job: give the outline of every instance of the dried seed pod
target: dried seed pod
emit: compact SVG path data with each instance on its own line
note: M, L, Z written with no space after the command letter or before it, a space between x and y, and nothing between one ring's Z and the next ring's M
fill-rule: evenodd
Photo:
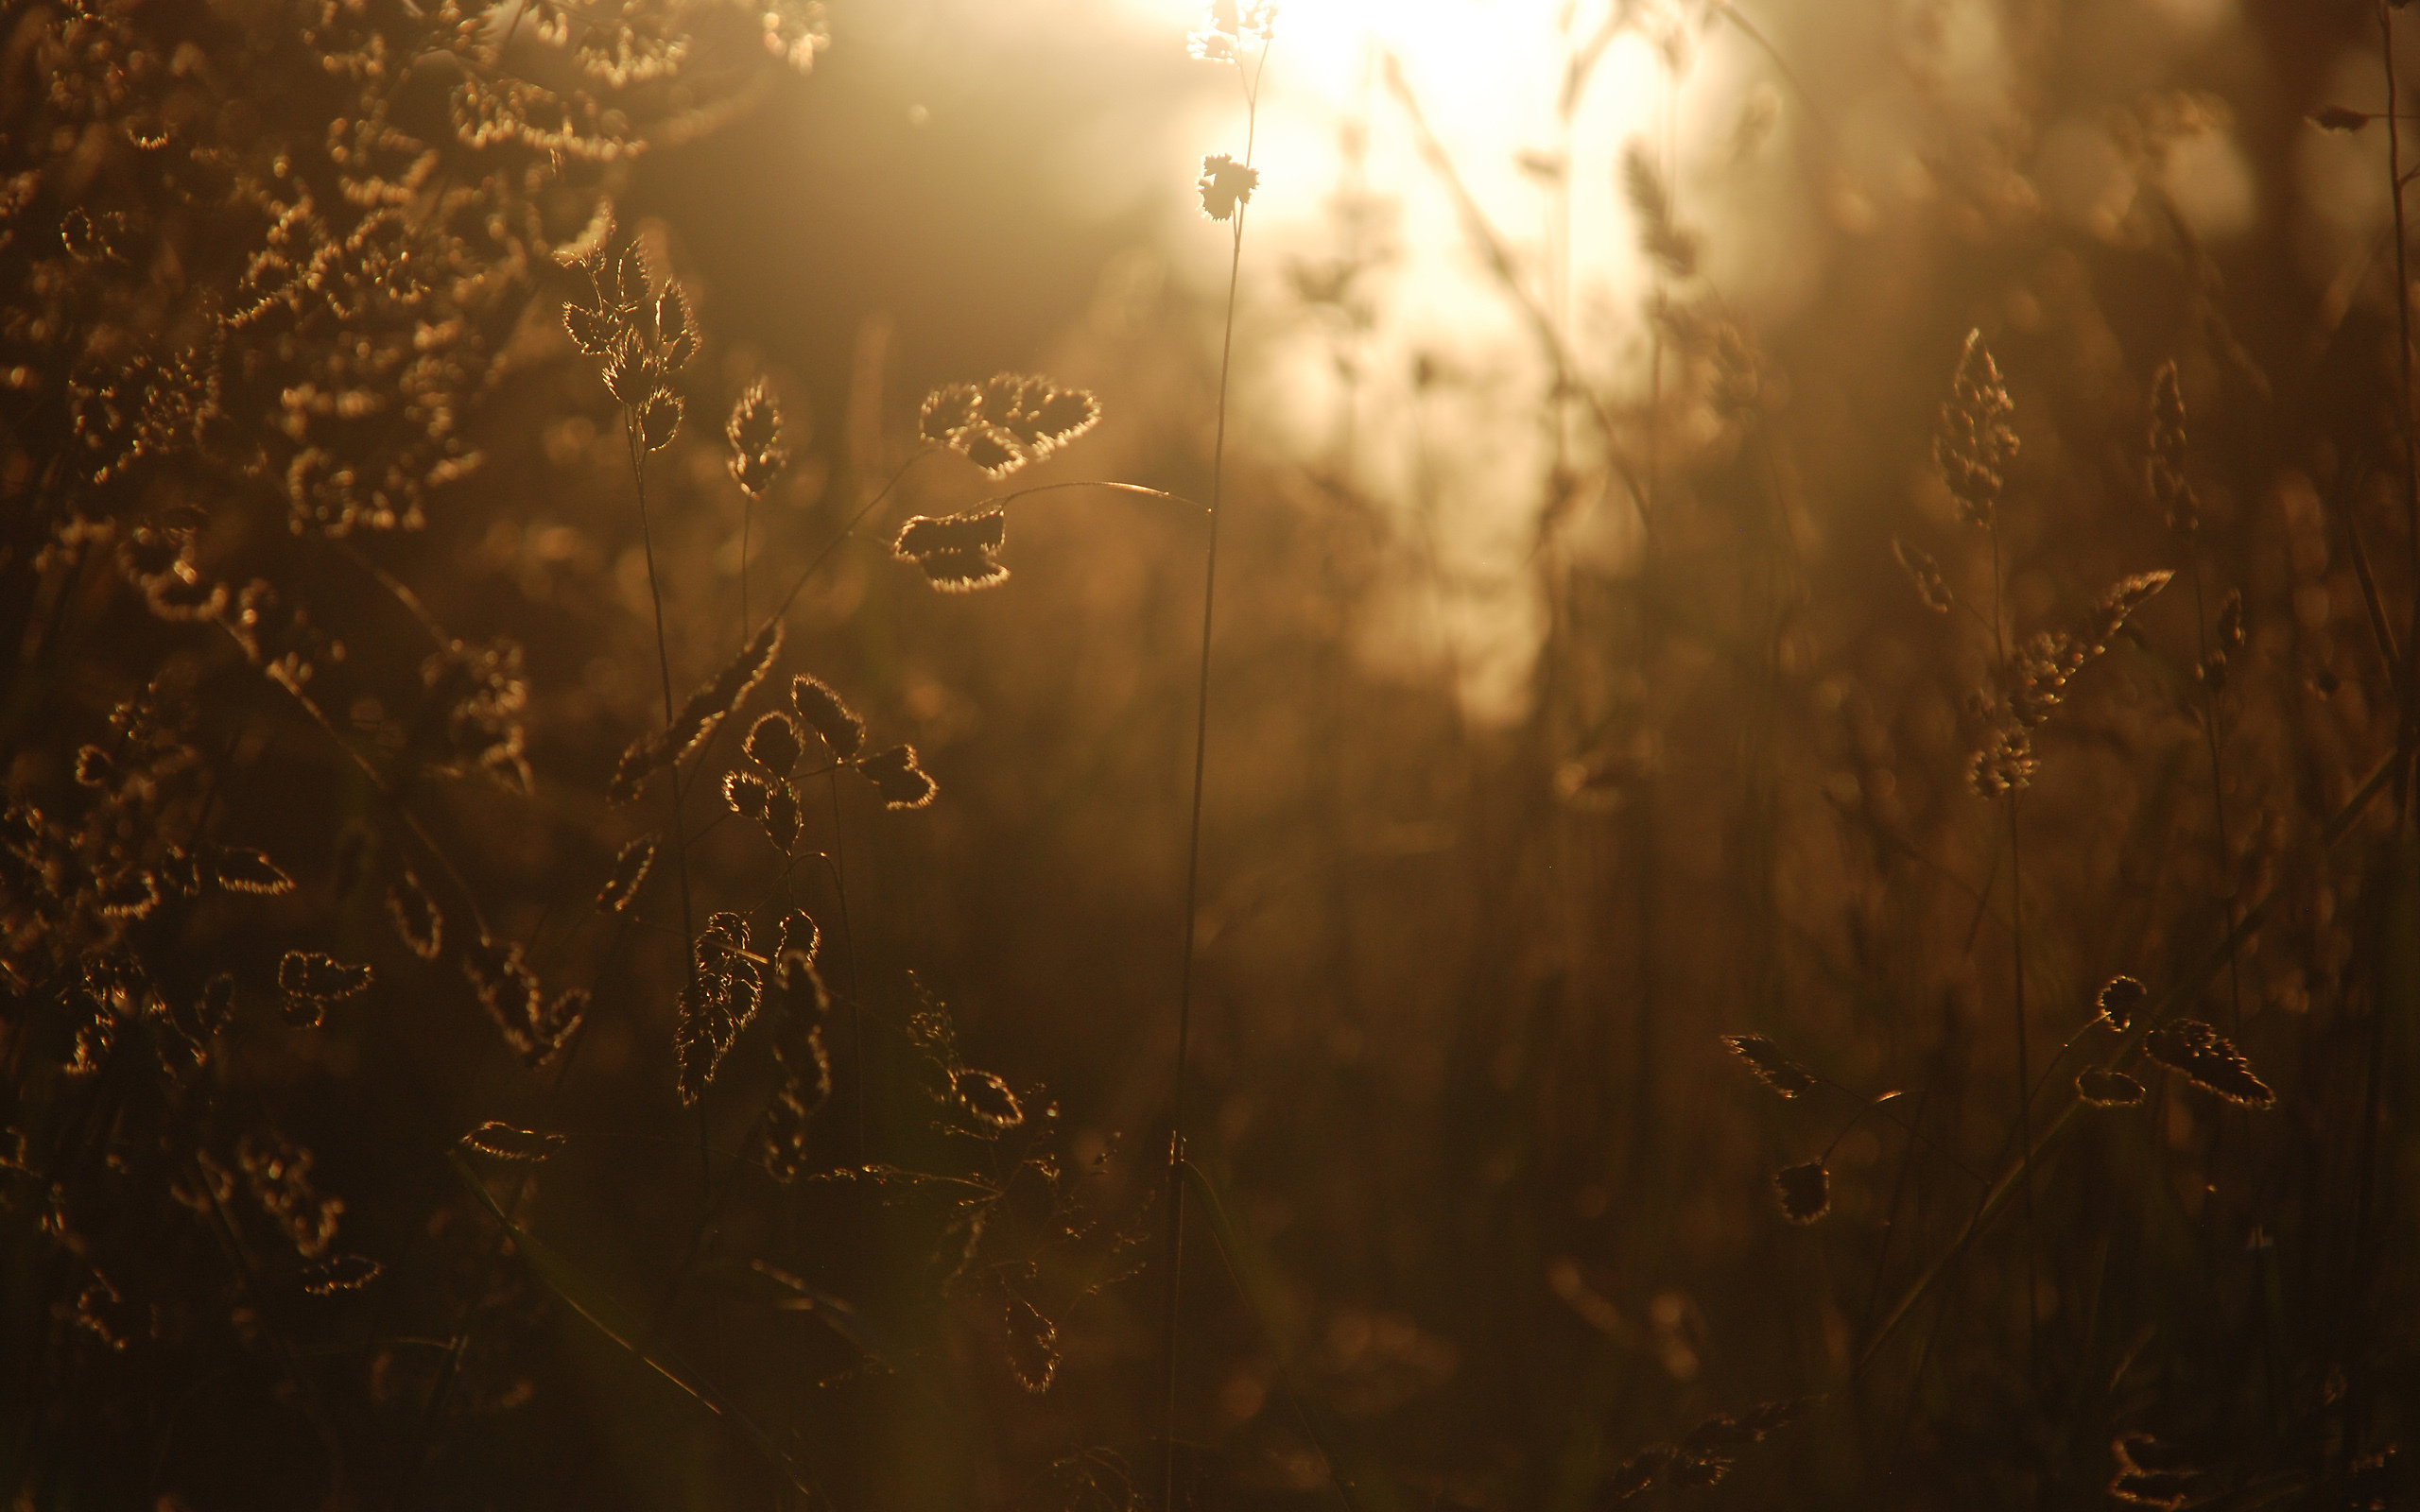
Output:
M988 1071L961 1069L953 1075L953 1091L961 1105L979 1122L998 1132L1018 1127L1026 1119L1021 1105L1003 1078Z
M1783 1167L1774 1173L1773 1183L1780 1199L1784 1214L1791 1223L1804 1226L1815 1223L1826 1214L1829 1203L1828 1170L1820 1160Z
M859 759L856 769L872 782L889 809L919 809L930 803L938 791L935 783L918 764L913 747L902 744Z
M2246 639L2243 598L2240 589L2230 588L2223 602L2217 625L2218 650L2230 658L2240 654L2246 647Z
M76 754L73 775L78 784L97 789L111 785L118 776L116 762L98 745L86 744Z
M2148 990L2142 983L2129 975L2119 974L2111 978L2100 990L2096 999L2096 1006L2100 1016L2112 1028L2121 1031L2126 1029L2148 997Z
M2154 1027L2144 1040L2144 1051L2154 1060L2186 1075L2195 1085L2238 1106L2264 1109L2275 1105L2275 1093L2253 1073L2238 1050L2204 1022L2179 1019Z
M1892 542L1893 553L1900 567L1910 579L1925 606L1935 612L1946 614L1954 606L1954 599L1937 560L1927 553L1894 537Z
M616 913L624 912L634 898L650 868L656 852L656 841L652 835L637 837L625 844L618 852L610 877L597 898L598 907Z
M1723 1037L1723 1043L1745 1060L1762 1082L1784 1098L1794 1098L1812 1089L1817 1080L1809 1071L1786 1057L1770 1039L1759 1034L1741 1034Z
M804 753L803 742L797 728L788 715L775 711L761 716L752 728L743 744L743 750L748 759L776 777L786 777L797 767Z
M435 961L441 952L443 919L441 911L414 872L406 868L387 893L387 906L399 936L412 954L425 961Z
M548 1159L564 1145L565 1140L560 1135L523 1129L501 1122L490 1121L462 1135L458 1143L478 1153L496 1160L520 1162L538 1162Z
M2087 1068L2079 1074L2076 1084L2079 1097L2087 1104L2101 1107L2124 1107L2139 1105L2145 1094L2145 1090L2139 1082L2126 1074Z

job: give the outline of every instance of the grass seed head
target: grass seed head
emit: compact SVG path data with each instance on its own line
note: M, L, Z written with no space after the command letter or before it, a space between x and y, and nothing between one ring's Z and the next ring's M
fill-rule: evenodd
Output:
M443 921L441 910L414 873L406 868L388 891L387 905L400 938L413 954L424 961L435 961L441 952Z
M855 757L864 745L865 723L828 684L812 676L801 673L792 679L790 695L793 709L809 729L813 730L837 760L845 762Z
M1021 1125L1026 1118L1021 1104L1003 1078L988 1071L961 1069L953 1075L953 1091L959 1103L979 1122L994 1131L1004 1132Z
M754 774L735 769L726 775L723 785L724 798L731 809L744 817L760 820L764 817L770 790L769 785L761 778Z
M260 850L237 847L212 847L203 853L203 867L212 881L226 891L259 896L279 896L294 891L295 881Z
M2129 1107L2138 1105L2145 1095L2145 1088L2133 1077L2121 1073L2088 1068L2079 1073L2076 1085L2079 1097L2087 1104L2100 1107Z
M622 913L630 905L652 865L656 850L656 842L652 834L636 838L625 844L618 852L610 876L596 901L598 906L614 913Z
M562 1136L525 1129L502 1122L489 1121L461 1136L459 1143L471 1150L494 1160L517 1162L541 1162L557 1153L566 1143Z
M2100 988L2096 998L2096 1006L2100 1015L2112 1028L2121 1031L2126 1029L2148 998L2148 990L2139 980L2122 973L2114 976Z
M788 462L788 453L780 445L781 417L763 379L752 383L735 405L724 431L732 453L728 465L733 477L750 494L761 499Z
M2018 452L2018 440L2009 422L2014 408L1979 329L1969 333L1952 381L1950 396L1942 406L1934 444L1934 461L1966 522L1979 528L1991 527L2005 481L2005 472Z
M932 802L938 787L918 764L913 747L901 744L862 758L856 763L859 772L872 782L888 809L920 809Z
M801 808L794 789L786 782L775 782L768 791L761 822L769 840L785 856L794 848L800 827Z
M773 712L762 715L751 729L743 744L743 750L748 759L776 778L785 777L796 769L804 753L804 746L797 727L786 713Z
M1786 1218L1791 1223L1803 1226L1815 1224L1827 1213L1829 1203L1828 1171L1822 1161L1811 1161L1784 1167L1774 1173L1772 1179Z
M1783 1098L1796 1098L1817 1085L1816 1077L1804 1067L1788 1058L1771 1040L1761 1035L1750 1033L1723 1037L1723 1043L1746 1061L1758 1079Z
M2273 1091L2259 1079L2235 1046L2204 1022L2179 1019L2156 1026L2145 1039L2143 1048L2151 1058L2187 1076L2194 1085L2238 1106L2254 1108L2273 1108L2276 1100Z

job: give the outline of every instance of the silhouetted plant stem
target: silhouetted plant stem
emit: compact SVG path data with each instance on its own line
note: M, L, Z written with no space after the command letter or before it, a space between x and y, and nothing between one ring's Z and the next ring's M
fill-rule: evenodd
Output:
M2018 1091L2019 1173L2025 1259L2029 1372L2037 1365L2040 1324L2032 1182L2031 1107L2032 1093L2027 1022L2021 836L2018 788L2013 786L2004 796L2012 877L2011 905L2012 996ZM2006 642L2001 541L1996 515L1990 527L1994 595L1992 618L1997 659L2004 683L2011 681L2011 665Z
M644 482L644 439L637 411L624 408L626 435L642 532L643 552L648 572L665 715L668 730L676 717L677 703L673 690L660 584L656 569ZM683 923L682 945L684 965L683 981L690 991L696 988L695 931L683 816L680 763L676 756L667 774L670 786L670 820ZM698 1116L702 1177L710 1184L712 1177L709 1125L701 1096Z
M2203 719L2211 771L2215 835L2214 851L2220 897L2231 933L2235 916L2235 890L2224 793L2223 765L2218 726L2220 716L2219 695L2207 673L2211 664L2203 580L2197 552L2187 549L2188 572L2194 594L2198 655L2204 698ZM2230 998L2230 1030L2239 1032L2242 1020L2238 954L2231 946L2227 959Z
M2405 503L2410 572L2415 587L2407 646L2420 645L2420 458L2415 458L2412 430L2413 355L2404 181L2400 165L2400 126L2397 110L2398 93L2394 56L2393 6L2382 2L2377 9L2381 36L2393 224L2400 387L2397 428L2403 443ZM2420 683L2408 658L2398 679L2400 710L2397 788L2398 822L2408 827L2411 819L2411 764L2420 747Z
M1178 1343L1183 1255L1185 1084L1197 935L1200 858L1206 758L1208 710L1228 401L1241 244L1248 204L1239 199L1234 208L1230 273L1222 333L1197 692L1197 730L1184 908L1184 937L1166 1191L1168 1228L1163 1326L1164 1512L1175 1512ZM1266 68L1267 42L1246 90L1248 123L1244 166L1251 166L1256 129L1256 97L1260 68Z
M843 948L848 952L851 1046L856 1063L853 1090L856 1159L861 1165L873 1158L869 1144L866 1096L867 1057L864 1045L857 956L846 893L845 856L838 780L838 765L834 765L827 774L834 835L830 864L840 918Z

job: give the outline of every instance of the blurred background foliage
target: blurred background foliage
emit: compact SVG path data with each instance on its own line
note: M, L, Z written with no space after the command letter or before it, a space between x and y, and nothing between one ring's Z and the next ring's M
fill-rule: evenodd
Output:
M2296 0L1302 3L1276 19L1243 245L1204 802L1190 1146L1201 1181L1182 1291L1177 1484L1186 1505L1584 1509L1637 1498L1739 1506L2410 1505L2420 881L2394 767L2420 577L2408 477L2380 10ZM423 7L397 0L8 1L0 32L0 730L8 748L0 1480L23 1506L1130 1507L1160 1499L1159 1259L1201 604L1229 243L1193 199L1194 163L1243 146L1236 71L1184 56L1188 15L1132 2ZM665 799L607 804L615 758L728 662L803 572L774 673L684 776L694 906L818 920L834 1083L795 1183L751 1162L778 1067L769 1009L692 1112L674 1094L683 925L668 844L627 914L594 900ZM740 732L800 671L822 678L939 783L925 810L813 780L788 865L715 799ZM679 436L648 458L644 540L620 409L562 328L576 254L608 235L684 293L700 338ZM2179 574L2069 686L2014 812L1969 791L1967 764L1996 721L1997 635L2077 627L2112 582ZM917 439L926 391L1011 369L1096 393L1102 423L1009 486ZM2139 1106L2072 1108L2074 1074L2116 1046L2093 1002L2117 973L2239 1045L2278 1106L2241 1109L2138 1059ZM1962 523L1933 443L1968 331L1998 359L2021 441L1991 539ZM1027 481L1125 480L1178 499L1067 489L1013 503L1000 586L941 595L887 547L901 520L966 509ZM463 964L484 936L587 1004L566 1050L534 1069L503 1041ZM2175 363L2200 531L2171 530L2144 472L2155 372ZM781 404L790 468L753 502L728 472L721 418L760 375ZM2044 1158L1970 1241L1979 1198L2018 1160L2014 969ZM371 966L374 980L313 1015L279 984L292 951ZM1759 1033L1822 1082L1781 1099L1722 1045ZM487 1122L562 1139L543 1164L500 1162L459 1142ZM446 917L431 961L389 919L407 872ZM1830 1211L1787 1222L1772 1173L1821 1160ZM1023 1120L1003 1131L964 1092L969 1069L1004 1077ZM2221 678L2198 672L2234 592L2244 637ZM1768 1435L1707 1425L1776 1402L1799 1416ZM1933 613L1893 551L1940 571Z

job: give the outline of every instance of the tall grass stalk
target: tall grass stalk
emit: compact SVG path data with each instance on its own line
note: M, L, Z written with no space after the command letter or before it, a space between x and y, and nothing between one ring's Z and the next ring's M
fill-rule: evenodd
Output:
M642 422L636 408L624 406L625 431L642 531L643 553L648 572L666 724L668 731L677 717L677 701L673 691L664 611L647 503L644 466L645 444ZM694 912L684 824L680 763L676 757L668 769L670 824L682 916L682 948L684 961L683 981L691 990L696 987ZM712 1165L709 1125L701 1097L699 1115L700 1152L703 1179L711 1184Z
M2028 1372L2038 1366L2040 1324L2033 1186L2031 1104L2034 1090L2031 1074L2026 998L2022 852L2018 788L2013 786L2004 796L2011 870L2011 985L2018 1092L2017 1126L2028 1331ZM2006 640L2001 537L1996 512L1990 527L1993 579L1992 621L1996 653L2004 680L2013 681Z
M1216 589L1222 508L1224 457L1240 253L1249 200L1238 200L1234 207L1229 284L1223 318L1197 691L1197 734L1189 822L1178 1022L1173 1066L1169 1147L1165 1198L1168 1214L1163 1327L1163 1512L1173 1512L1176 1504L1178 1347L1184 1242L1185 1088L1197 936L1199 880ZM1247 104L1247 144L1242 165L1251 169L1255 143L1257 95L1270 43L1264 36L1258 59L1248 77L1236 60Z

